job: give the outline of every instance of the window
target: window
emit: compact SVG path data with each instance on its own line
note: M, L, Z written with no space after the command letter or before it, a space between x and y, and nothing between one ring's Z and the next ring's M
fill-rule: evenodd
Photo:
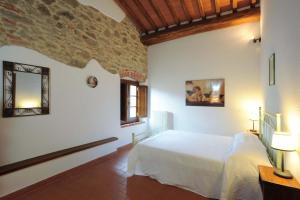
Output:
M139 121L139 117L147 117L147 86L140 86L138 82L131 81L127 80L121 80L121 97L120 101L121 111L121 125L138 122Z

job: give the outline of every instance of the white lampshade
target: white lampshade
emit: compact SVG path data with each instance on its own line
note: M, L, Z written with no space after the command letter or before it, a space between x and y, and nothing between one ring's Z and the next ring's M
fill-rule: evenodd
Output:
M249 118L250 117L249 119L253 121L258 121L259 119L259 113L257 109L252 109L254 110L251 110L250 114Z
M293 136L288 133L284 132L275 132L272 137L272 142L271 147L278 150L287 151L295 151L296 149L297 141Z

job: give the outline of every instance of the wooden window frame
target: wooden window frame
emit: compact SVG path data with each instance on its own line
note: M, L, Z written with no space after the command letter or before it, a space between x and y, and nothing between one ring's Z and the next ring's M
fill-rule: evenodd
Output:
M140 85L138 81L134 81L123 79L121 79L120 92L120 114L121 126L131 125L138 124L140 121L141 123L140 118L143 118L148 117L148 86L144 85ZM130 106L130 86L136 86L136 106ZM136 107L136 117L130 117L130 108L132 107Z
M138 111L138 90L139 82L135 81L121 79L121 96L120 98L121 102L120 107L121 105L121 125L129 124L139 122ZM134 117L130 118L130 99L130 86L135 86L137 87L136 96L136 117ZM125 93L122 93L122 88L122 84L126 86L123 86L124 87L126 87L126 91L123 91ZM124 95L126 96L126 100L124 105L122 105ZM123 111L122 107L125 106L125 108ZM123 112L125 111L126 113Z
M136 123L140 122L140 118L144 118L147 117L148 113L148 86L143 85L139 85L139 83L140 82L123 79L121 79L121 83L120 87L121 91L120 104L120 109L121 113L120 114L121 126L133 124L138 124ZM136 117L134 117L130 118L130 86L133 86L132 85L137 87L136 96Z

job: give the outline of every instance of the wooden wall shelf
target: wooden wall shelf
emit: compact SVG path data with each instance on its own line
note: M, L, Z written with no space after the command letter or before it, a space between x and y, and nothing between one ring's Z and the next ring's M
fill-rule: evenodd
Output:
M81 151L98 146L108 143L118 140L119 139L115 137L111 137L106 139L105 139L77 146L61 150L47 154L24 160L9 164L2 166L0 166L0 175L8 174L9 173L22 169L38 164L55 159L61 157L71 154Z

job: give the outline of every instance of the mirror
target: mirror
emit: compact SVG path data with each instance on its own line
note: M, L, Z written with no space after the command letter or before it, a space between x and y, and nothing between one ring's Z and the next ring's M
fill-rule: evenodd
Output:
M8 117L27 116L36 115L49 114L49 68L35 66L31 65L16 63L9 62L3 61L3 75L4 85L3 83L4 98L3 117Z
M35 74L20 72L16 72L16 89L15 96L16 94L15 104L16 108L37 108L41 107L41 75L39 74Z

